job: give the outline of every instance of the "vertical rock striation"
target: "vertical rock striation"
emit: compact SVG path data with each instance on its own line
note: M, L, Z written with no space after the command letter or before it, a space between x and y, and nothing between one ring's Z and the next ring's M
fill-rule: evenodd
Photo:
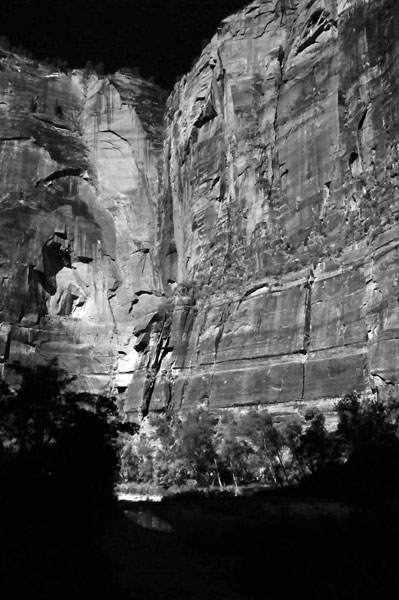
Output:
M190 408L205 401L213 410L261 403L282 414L315 402L328 411L336 399L351 389L394 389L397 385L399 357L398 253L399 243L399 111L398 106L399 8L394 0L257 0L223 22L189 74L182 77L167 100L157 88L122 71L104 79L83 73L61 74L6 54L0 62L0 188L1 358L4 372L12 379L13 361L31 362L57 355L62 366L86 380L87 389L103 390L110 386L122 393L127 412Z
M170 405L187 410L199 402L207 402L212 409L264 403L281 413L315 401L328 410L334 400L350 390L395 385L398 372L399 332L397 251L398 247L398 85L397 70L399 18L397 5L390 0L290 0L253 2L244 10L226 19L191 71L176 86L167 103L165 143L164 184L160 240L165 291L174 289L175 302L161 375L152 389L152 409ZM128 403L132 411L142 403L134 380L142 381L146 357L135 375Z
M61 367L79 376L79 386L95 392L109 389L112 379L115 386L123 389L128 385L136 358L134 326L148 318L148 311L159 305L157 277L153 264L153 251L156 233L156 209L160 183L161 135L164 95L152 85L123 73L100 79L88 73L63 74L5 52L0 59L0 180L1 354L2 373L12 382L15 377L15 363L33 364L56 356ZM141 307L140 292L152 297L145 307Z

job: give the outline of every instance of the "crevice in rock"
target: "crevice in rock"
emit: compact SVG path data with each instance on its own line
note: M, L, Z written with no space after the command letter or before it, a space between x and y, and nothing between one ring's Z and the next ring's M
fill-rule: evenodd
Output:
M144 254L148 254L150 251L150 249L146 247L141 247L139 248L138 248L132 252L131 251L131 256L138 253Z
M140 301L136 298L132 299L134 300L131 300L128 312L130 314L132 313L134 306Z
M23 318L24 318L25 314L25 310L24 303L21 304L19 315L18 318L18 323L21 323Z
M102 252L102 256L107 258L111 261L114 262L116 261L115 257L111 255L103 250Z
M308 352L310 344L311 328L311 316L312 294L312 288L314 281L311 274L305 284L306 289L305 304L304 333L303 336L303 346L301 354L303 354L302 377L302 381L301 400L303 400L305 396L306 380L306 365Z
M35 141L32 137L16 136L12 136L8 137L2 137L0 138L0 142L6 141L4 142L11 141L22 141L20 142L26 141L30 141L35 142Z
M246 16L250 14L259 8L256 4L255 6L249 7L245 12L245 14Z
M148 414L153 393L156 381L162 362L169 351L169 344L171 324L172 321L170 313L166 313L163 322L161 331L160 331L153 359L149 368L147 371L147 379L144 387L142 405L142 416L144 417Z
M39 185L49 183L57 179L73 176L80 177L84 173L83 169L79 167L75 168L71 167L72 168L67 168L56 171L50 174L50 175L43 179L38 180L35 184L36 189Z
M305 28L302 34L302 41L299 45L296 54L298 54L317 42L317 40L322 33L329 30L333 27L337 27L337 22L332 20L328 12L320 8L313 13L308 20L305 26Z
M118 332L118 328L117 321L114 314L111 301L115 294L109 294L109 290L108 289L107 301L108 299L108 304L113 323L113 333L117 334ZM116 289L119 287L118 281Z
M395 382L384 378L383 376L377 373L371 372L370 373L371 377L377 378L380 379L383 384L390 386L395 386Z
M154 291L146 290L139 290L135 292L135 296L139 297L143 295L158 295L153 292Z
M93 262L93 258L85 256L79 255L75 258L81 262L87 264Z
M273 124L273 140L272 155L275 157L272 159L271 172L271 178L267 195L268 197L268 205L273 219L273 204L272 200L273 196L273 191L276 174L279 167L279 159L277 149L278 132L277 127L278 116L281 90L283 85L284 63L285 55L284 48L280 45L278 52L277 58L279 66L279 76L276 80L277 89L276 92L276 100Z
M58 121L58 123L54 123L54 121L42 115L35 113L33 113L33 117L39 121L40 121L49 125L50 125L56 129L59 129L63 131L70 131L70 128L65 125L60 124Z
M208 122L212 120L217 116L217 112L215 108L211 99L209 97L208 101L197 119L194 123L194 125L198 130L202 127Z
M244 292L243 296L243 300L251 296L256 294L256 292L259 292L264 289L265 294L268 290L269 292L270 284L268 283L258 283L260 284L255 284L253 285Z
M311 316L312 294L312 290L313 280L309 278L305 285L306 286L305 307L304 333L303 342L303 353L306 354L308 350L310 344L311 322Z
M287 175L289 174L289 169L286 168L281 174L280 172L280 178L282 178Z
M58 100L55 101L54 112L56 117L62 119L64 115L63 116L63 111L62 107L58 102Z
M99 133L109 133L115 136L129 145L130 145L129 141L125 138L119 134L112 130L108 128L109 129L101 130L100 129Z
M211 192L217 184L218 184L220 180L220 176L218 175L213 179L210 189Z
M358 130L361 130L363 126L365 120L368 112L368 106L364 111L359 121L358 126Z

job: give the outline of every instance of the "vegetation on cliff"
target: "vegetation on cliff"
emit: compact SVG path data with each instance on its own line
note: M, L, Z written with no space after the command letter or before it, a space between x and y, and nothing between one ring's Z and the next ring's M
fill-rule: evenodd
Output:
M119 483L120 489L177 491L199 488L232 488L237 492L241 486L256 484L274 487L307 486L325 487L327 493L341 492L357 494L366 490L373 493L399 490L394 461L399 460L399 402L393 398L383 401L374 396L361 396L355 392L348 393L336 406L338 425L332 430L326 427L325 417L317 408L277 421L263 408L213 413L202 406L185 414L149 414L139 425L122 421L113 399L65 391L72 379L53 364L32 369L20 368L21 384L17 392L2 381L0 391L0 477L2 484L0 504L8 510L29 496L29 503L39 512L47 512L67 499L68 506L84 506L90 517L85 526L95 527L95 515L112 506L115 485Z
M184 416L172 414L168 416L153 414L144 419L139 430L133 435L126 433L121 434L118 441L120 452L122 489L142 491L160 489L172 491L209 487L234 488L256 483L275 487L304 486L308 489L313 488L328 494L360 494L375 495L399 488L394 466L399 457L399 404L393 399L384 402L372 396L363 397L352 391L337 404L338 427L332 431L327 428L324 415L317 409L308 409L302 417L296 416L277 423L265 409L258 410L254 408L234 414L231 410L218 417L201 407Z

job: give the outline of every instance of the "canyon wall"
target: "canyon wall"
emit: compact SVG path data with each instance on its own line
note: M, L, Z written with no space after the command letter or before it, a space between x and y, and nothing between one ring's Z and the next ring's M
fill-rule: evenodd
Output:
M0 357L3 375L10 383L18 380L18 365L33 365L57 357L59 366L78 377L77 388L103 393L112 387L124 390L130 381L137 355L134 349L134 326L147 319L147 313L156 310L159 302L154 292L159 286L153 263L162 148L161 133L165 94L155 87L129 74L117 73L113 77L99 78L87 72L62 73L5 52L0 58L0 254L1 276L0 314ZM143 305L142 294L150 297Z
M2 370L10 379L15 361L31 362L57 355L61 365L84 381L87 390L119 392L126 411L133 413L170 408L186 410L204 402L213 409L262 404L281 414L316 404L328 412L338 397L351 390L396 390L399 371L399 307L398 303L399 187L399 8L393 0L262 0L225 19L189 73L181 78L164 106L165 97L156 87L124 73L102 79L85 73L59 74L6 55L0 66L1 208L0 212Z
M190 73L177 84L167 103L162 214L161 243L164 287L177 282L174 311L161 342L146 353L129 389L128 406L133 410L142 405L144 382L158 376L143 404L159 410L170 403L183 410L204 402L212 408L264 404L281 413L317 403L327 411L347 390L394 387L398 373L399 343L398 280L398 82L397 73L399 17L394 1L348 1L326 0L277 2L273 0L254 3L224 21ZM158 359L162 344L163 360Z

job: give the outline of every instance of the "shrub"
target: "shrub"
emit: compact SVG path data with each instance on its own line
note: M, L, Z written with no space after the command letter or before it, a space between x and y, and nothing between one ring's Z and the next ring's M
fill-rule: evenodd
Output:
M187 485L211 486L217 483L221 488L234 484L237 492L239 486L255 482L276 486L286 486L307 481L308 488L329 494L340 489L363 491L376 488L387 489L388 481L391 488L399 490L399 479L395 465L399 458L398 424L399 420L399 407L396 401L384 402L352 393L345 396L337 405L338 425L336 431L327 431L324 415L317 409L308 410L303 417L297 416L277 425L266 410L250 410L239 414L227 413L218 419L203 408L196 409L183 418L179 416L150 416L144 420L139 434L133 436L126 435L122 443L121 459L123 481L132 480L171 489L181 488Z

